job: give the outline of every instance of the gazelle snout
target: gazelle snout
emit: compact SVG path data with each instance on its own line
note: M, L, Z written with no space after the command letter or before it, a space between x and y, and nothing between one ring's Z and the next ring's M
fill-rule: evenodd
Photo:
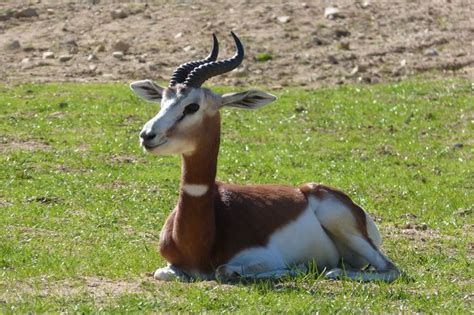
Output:
M156 135L157 134L152 131L147 132L146 130L142 130L140 133L140 137L145 143L145 141L149 141L153 140L156 136Z
M145 149L149 150L159 146L160 145L164 143L167 139L164 132L159 132L159 128L155 127L156 122L155 121L151 121L144 125L139 135L141 144Z

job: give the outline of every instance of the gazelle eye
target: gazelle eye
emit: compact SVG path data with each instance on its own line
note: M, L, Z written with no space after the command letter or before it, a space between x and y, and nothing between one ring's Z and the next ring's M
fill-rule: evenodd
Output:
M183 112L183 115L192 114L198 111L200 107L199 104L193 103L186 106Z

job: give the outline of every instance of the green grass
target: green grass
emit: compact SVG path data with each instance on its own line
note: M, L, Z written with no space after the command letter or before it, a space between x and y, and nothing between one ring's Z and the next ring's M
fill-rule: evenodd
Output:
M410 81L392 85L352 86L316 90L286 89L274 92L280 97L277 102L257 111L223 110L223 132L218 173L219 180L238 183L281 183L298 185L305 182L321 182L343 189L375 217L384 238L383 249L407 275L391 284L377 283L362 284L348 281L330 282L312 274L274 283L224 285L214 282L186 283L159 283L145 275L166 263L157 252L159 230L176 201L180 168L178 157L158 157L145 154L138 146L138 133L144 123L156 113L158 106L140 101L124 84L60 84L0 86L0 312L126 312L153 311L269 313L279 312L342 313L386 312L469 313L473 311L473 187L474 94L470 82L463 80L440 81Z

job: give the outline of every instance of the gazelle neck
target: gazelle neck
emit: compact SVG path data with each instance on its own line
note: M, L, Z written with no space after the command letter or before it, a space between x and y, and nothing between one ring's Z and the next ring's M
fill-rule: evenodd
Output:
M196 197L195 194L189 192L186 187L193 186L208 186L209 190L214 185L215 181L217 166L217 160L220 142L220 116L217 112L215 116L209 117L210 116L203 117L205 129L197 138L196 149L191 153L182 155L182 168L180 192L180 198L187 193Z
M220 117L218 112L213 116L206 116L204 123L205 129L197 137L197 143L195 151L191 154L182 155L182 170L179 199L176 211L175 227L175 240L178 244L184 255L193 257L196 259L207 256L213 244L215 228L214 203L215 180L217 167L217 161L220 139Z

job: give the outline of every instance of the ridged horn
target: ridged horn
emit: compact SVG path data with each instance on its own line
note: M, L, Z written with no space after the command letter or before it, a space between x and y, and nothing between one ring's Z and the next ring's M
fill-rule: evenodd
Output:
M170 80L169 87L173 86L179 83L183 83L187 77L190 72L195 68L199 66L216 60L218 55L219 47L218 41L216 35L212 33L213 39L213 46L211 51L208 56L204 59L195 61L191 61L183 64L176 68Z
M224 73L229 72L238 67L241 63L244 57L244 49L242 44L239 38L232 32L231 34L234 39L236 46L236 52L233 57L220 61L212 61L201 65L193 69L189 74L184 82L185 85L192 87L200 87L206 80L210 78Z

